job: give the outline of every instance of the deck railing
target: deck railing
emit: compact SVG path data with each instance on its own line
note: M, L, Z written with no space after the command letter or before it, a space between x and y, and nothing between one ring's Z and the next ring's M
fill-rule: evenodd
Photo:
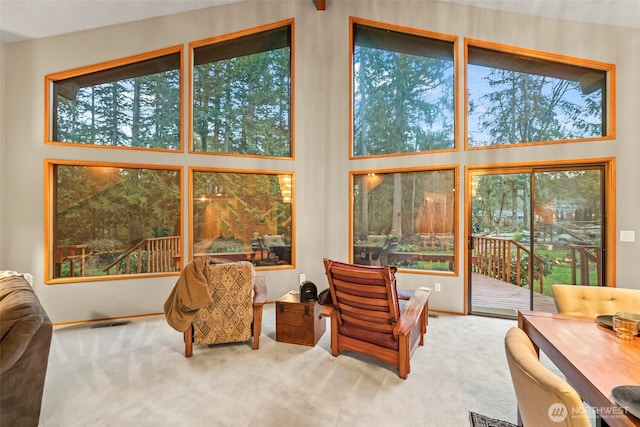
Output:
M571 244L569 246L571 262L572 278L571 284L576 285L590 285L590 263L595 263L597 272L596 274L597 286L602 286L601 248L599 246L581 245L575 245ZM577 281L577 274L578 270L580 274L579 281Z
M534 255L532 260L530 250L516 241L504 238L488 237L477 237L473 236L473 248L471 253L472 259L472 271L478 273L507 282L512 282L512 275L514 275L515 284L521 287L528 283L529 269L531 267L535 268L534 275L534 279L539 280L539 293L543 293L543 282L545 261L541 258ZM527 254L527 259L526 264L529 268L522 268L524 258L523 254ZM512 257L515 261L512 265Z
M85 272L85 259L87 256L86 252L88 247L87 245L71 245L67 246L57 246L56 263L55 269L56 267L55 277L62 277L62 268L64 263L68 261L69 267L69 277L74 277L76 272L76 263L79 262L80 268L80 276L84 276Z
M103 270L107 275L112 274L112 268L115 274L148 273L169 272L180 270L175 261L176 257L180 255L180 236L167 236L169 237L151 238L145 239L129 249Z

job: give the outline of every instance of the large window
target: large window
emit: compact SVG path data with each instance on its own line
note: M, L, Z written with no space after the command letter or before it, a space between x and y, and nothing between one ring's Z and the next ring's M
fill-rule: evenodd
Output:
M472 148L492 147L541 142L552 142L582 141L614 136L610 118L612 108L607 108L608 92L607 77L614 72L614 65L593 62L473 41L468 43L467 85L468 97L467 147Z
M47 82L51 92L47 91L46 121L47 125L47 142L91 145L95 146L166 150L181 150L180 128L181 118L180 98L181 78L181 48L177 47L134 57L47 76Z
M352 67L353 113L352 157L360 157L423 152L439 150L451 150L455 148L455 69L454 65L455 37L437 38L431 34L420 31L385 27L370 22L352 18L353 62Z
M47 185L49 197L47 201L47 235L51 237L48 248L48 280L71 278L76 281L85 278L95 279L100 276L116 276L142 274L166 274L178 271L181 252L181 170L176 168L60 161L47 161Z
M193 152L280 157L292 157L292 20L256 30L191 44L193 50L192 129L192 148Z
M294 266L293 173L261 170L246 172L215 169L190 169L189 191L191 212L189 241L185 242L182 232L183 204L183 174L180 157L156 165L142 161L136 164L90 162L82 160L51 160L46 162L46 283L56 283L129 278L133 276L177 275L185 264L195 257L213 254L229 260L246 259L261 267L285 268ZM292 159L293 49L293 19L189 44L191 96L183 100L183 46L177 46L45 76L45 143L58 145L61 151L75 146L162 151L183 152L182 129L190 131L190 152ZM182 119L185 111L189 112L189 125L183 126Z
M190 169L191 180L191 228L193 257L208 256L236 261L247 260L264 267L294 265L293 236L294 225L293 221L294 177L291 172L253 172L201 169Z
M443 167L436 170L408 170L353 172L351 176L352 186L353 262L368 265L394 265L404 269L446 273L456 272L456 200L457 167Z

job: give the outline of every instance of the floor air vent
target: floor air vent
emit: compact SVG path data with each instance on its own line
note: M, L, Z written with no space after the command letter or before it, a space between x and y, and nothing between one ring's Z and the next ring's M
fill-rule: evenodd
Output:
M91 328L101 328L125 325L131 322L128 321L115 321L111 322L105 322L93 325Z

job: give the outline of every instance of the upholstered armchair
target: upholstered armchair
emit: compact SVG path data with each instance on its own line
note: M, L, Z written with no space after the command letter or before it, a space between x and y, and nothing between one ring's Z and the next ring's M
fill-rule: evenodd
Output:
M569 285L562 285L556 284L552 286L552 291L557 310L561 313L566 314L595 318L600 315L613 315L617 312L627 312L636 313L640 312L640 290L597 286Z
M168 323L175 329L184 333L185 357L191 357L193 353L193 344L199 345L220 344L253 340L253 349L258 349L261 331L263 306L267 299L266 281L264 276L256 276L253 264L247 261L231 262L219 262L215 259L194 259L185 267L164 306L165 313Z
M323 315L331 318L331 343L332 355L336 357L343 351L351 351L372 356L397 368L399 377L406 379L410 371L410 359L418 346L422 346L427 329L428 309L428 299L432 289L422 287L413 292L404 292L408 300L401 300L404 295L399 296L395 278L396 266L364 266L323 259L331 296L332 304L323 306Z
M591 427L591 423L581 398L571 386L541 363L535 348L525 332L516 327L509 329L505 337L505 351L511 377L516 396L520 416L523 427L553 426L557 425L579 427ZM555 405L567 411L566 416L562 422L554 422L549 415L549 409Z

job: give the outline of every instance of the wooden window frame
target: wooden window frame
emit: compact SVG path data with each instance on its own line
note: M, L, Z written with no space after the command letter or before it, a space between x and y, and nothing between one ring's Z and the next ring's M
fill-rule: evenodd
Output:
M56 212L55 205L57 188L54 171L57 166L73 166L99 168L116 168L173 171L178 174L180 196L179 207L180 238L178 244L178 249L182 254L184 237L183 217L184 213L183 168L179 166L150 164L101 162L76 160L47 159L44 165L44 186L45 192L44 196L45 204L44 208L45 216L44 231L45 284L53 284L118 280L125 280L137 278L147 278L178 275L183 264L177 264L168 271L147 273L117 274L109 274L102 276L83 276L55 277L57 259L56 240L55 233L56 225L54 216ZM166 268L170 261L162 260L162 263ZM180 260L172 260L175 262Z
M458 151L458 132L460 120L457 106L459 97L458 82L458 37L450 35L428 31L366 19L359 18L351 16L349 20L349 51L350 55L349 68L349 115L350 119L349 126L349 139L350 143L349 152L349 160L355 160L403 156L409 156ZM391 46L395 46L406 53L418 53L424 51L423 47L409 42L405 45L400 39L406 34L408 42L415 37L420 37L428 39L434 49L444 55L444 48L448 42L452 45L453 77L453 110L452 114L453 126L453 147L449 148L424 151L392 153L358 156L354 156L354 139L355 135L354 124L354 60L355 38L354 29L356 25L364 26L389 32L402 33L387 43Z
M464 44L464 150L479 150L501 148L510 148L549 144L613 140L616 136L616 66L612 64L535 50L479 40L466 38ZM515 71L536 70L552 77L563 78L577 81L576 72L594 70L606 73L604 84L605 98L602 105L603 115L603 125L606 129L603 136L578 138L565 140L535 141L473 147L469 146L469 94L468 68L470 61L481 62L482 58L470 58L470 48L488 51L494 51L494 60L503 62L506 68ZM589 86L589 82L582 81L583 88ZM554 63L559 66L554 69Z
M449 262L448 271L442 270L412 269L404 268L398 265L398 270L404 273L421 274L425 274L437 276L447 276L454 277L459 276L459 256L458 256L460 240L459 235L459 216L458 212L459 200L459 166L456 164L449 164L430 167L416 167L402 168L380 169L373 169L350 171L349 178L349 262L354 262L354 249L356 244L356 240L354 235L355 217L355 208L354 204L355 198L354 192L355 176L373 176L379 174L385 174L427 172L449 171L453 173L452 181L453 185L452 193L453 203L450 211L452 212L451 223L451 230L453 234L453 246L451 256L452 260L443 262Z
M278 176L290 176L291 180L289 184L290 197L287 203L291 203L291 215L289 223L290 233L290 248L291 264L283 264L265 265L259 262L255 262L264 260L263 254L258 258L247 260L254 261L256 270L293 269L296 267L296 217L295 172L283 170L232 169L222 168L214 168L193 166L188 168L188 196L189 200L188 237L189 246L188 250L189 256L189 260L194 260L195 257L204 255L194 251L195 237L194 226L195 202L201 198L201 194L196 194L194 187L194 173L236 174L255 175ZM250 233L255 237L274 233L262 233L255 230ZM216 253L205 254L216 257Z
M189 110L188 127L188 152L192 154L256 158L295 159L295 24L294 19L292 18L273 23L189 43L188 48L189 60L189 81L188 106ZM255 41L245 41L253 36L279 30L285 27L289 27L290 37L289 45L290 49L290 124L290 156L278 156L211 151L200 151L194 149L194 118L193 108L194 96L193 92L194 82L193 74L195 65L195 50L222 43L230 43L239 38L239 44L231 46L225 46L221 52L212 51L209 55L215 59L222 59L234 57L239 52L243 54L250 52L255 52L256 45ZM270 50L269 46L263 50Z
M44 111L44 140L45 144L68 146L123 150L137 150L167 152L184 152L183 110L184 106L184 50L182 44L149 52L51 74L45 76L44 81L45 106ZM58 81L67 80L73 81L74 85L83 86L88 86L102 82L115 81L120 79L146 75L175 68L171 59L174 55L178 55L180 76L179 93L179 147L175 149L118 146L94 144L83 142L62 142L53 140L53 127L55 123L53 104L54 104L54 86Z

